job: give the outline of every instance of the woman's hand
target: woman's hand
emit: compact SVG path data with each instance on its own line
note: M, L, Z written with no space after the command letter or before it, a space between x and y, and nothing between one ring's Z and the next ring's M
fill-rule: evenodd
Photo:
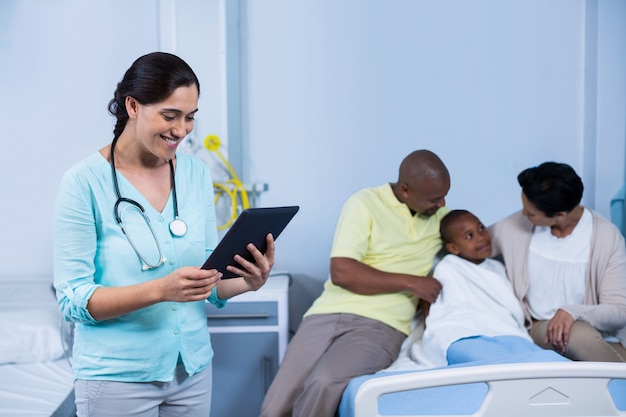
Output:
M548 323L546 331L545 343L552 345L557 352L565 353L567 346L569 342L570 330L573 324L574 320L570 314L560 308Z
M214 269L206 270L196 267L181 267L161 279L160 286L161 300L166 301L187 302L207 299L219 281L223 274Z
M238 254L234 259L243 269L228 265L227 270L243 278L248 287L248 291L255 291L264 285L274 264L275 246L275 242L271 233L266 236L267 250L264 256L253 244L248 244L247 248L254 258L254 262L248 261Z
M207 299L223 275L215 270L204 270L197 267L182 267L159 279L122 287L100 287L95 290L88 302L87 309L94 319L99 320L111 319L158 303L167 301L184 302L197 301Z

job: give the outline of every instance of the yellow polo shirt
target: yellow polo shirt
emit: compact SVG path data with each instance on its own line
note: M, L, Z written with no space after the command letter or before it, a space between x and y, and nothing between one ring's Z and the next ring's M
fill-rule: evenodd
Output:
M343 257L355 259L381 271L409 274L420 276L426 275L432 266L435 255L442 246L439 234L440 219L450 211L447 207L442 207L432 217L413 216L407 206L395 197L389 183L378 187L360 190L349 198L344 205L339 217L331 251L331 257ZM409 334L411 322L417 306L418 298L410 292L402 292L373 295L359 295L335 285L328 279L320 296L305 314L305 316L316 314L349 313L381 321L405 334Z

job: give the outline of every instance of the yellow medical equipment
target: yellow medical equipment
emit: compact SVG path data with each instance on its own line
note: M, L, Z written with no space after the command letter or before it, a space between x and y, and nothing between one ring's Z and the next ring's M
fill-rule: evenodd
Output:
M220 151L220 147L221 143L220 138L216 135L208 135L204 141L204 145L207 150L216 154L228 171L230 179L225 182L213 182L215 195L214 202L216 206L219 200L224 197L230 199L230 218L224 224L218 225L218 230L224 230L230 227L241 211L250 207L248 196L245 188L230 164Z

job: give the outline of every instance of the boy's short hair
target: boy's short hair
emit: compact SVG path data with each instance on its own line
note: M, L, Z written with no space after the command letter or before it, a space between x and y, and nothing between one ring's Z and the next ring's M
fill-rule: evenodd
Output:
M457 209L451 211L442 218L440 222L440 227L439 229L441 238L444 244L447 243L452 243L453 238L452 234L450 230L452 224L459 218L465 215L474 215L467 210Z

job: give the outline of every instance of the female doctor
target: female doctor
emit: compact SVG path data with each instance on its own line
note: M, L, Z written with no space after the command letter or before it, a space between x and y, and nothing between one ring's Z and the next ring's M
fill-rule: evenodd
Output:
M274 239L267 235L267 251L264 255L252 245L248 248L254 257L255 264L235 256L242 269L228 268L241 277L220 281L222 273L216 270L204 270L199 267L217 244L217 235L212 180L205 163L194 157L176 153L178 144L192 131L199 97L199 82L191 68L177 56L165 53L151 53L136 59L117 86L108 111L117 118L112 142L67 171L62 180L55 204L54 221L54 282L60 307L65 318L76 324L73 354L77 416L206 416L210 410L212 381L211 364L213 353L206 324L205 299L221 308L230 297L260 288L266 281L274 261Z

